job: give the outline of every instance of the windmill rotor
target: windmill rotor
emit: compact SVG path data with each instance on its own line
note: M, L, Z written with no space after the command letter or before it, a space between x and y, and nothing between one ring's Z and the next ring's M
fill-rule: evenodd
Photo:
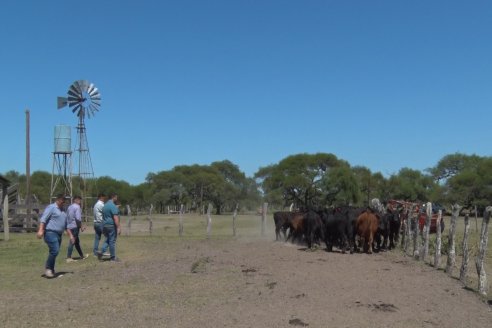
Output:
M84 80L77 80L68 88L67 97L58 97L57 105L59 110L60 109L68 105L72 112L82 119L86 116L89 118L99 111L101 103L101 96L98 89L96 88L94 84Z

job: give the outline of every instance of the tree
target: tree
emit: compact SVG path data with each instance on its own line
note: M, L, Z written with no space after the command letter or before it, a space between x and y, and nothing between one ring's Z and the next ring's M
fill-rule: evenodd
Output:
M154 201L159 203L161 209L166 204L172 204L176 206L183 204L190 205L192 209L201 208L205 202L212 202L217 214L221 214L225 208L233 209L235 204L245 199L258 199L258 192L252 179L247 179L244 173L240 171L238 166L227 160L218 162L215 162L210 165L182 165L174 167L172 170L155 173L149 173L146 179L151 188Z
M330 169L343 165L348 165L347 163L339 160L334 154L319 153L315 154L300 154L288 156L277 164L261 168L254 176L259 181L263 191L266 196L273 195L281 193L285 206L292 202L298 207L305 208L309 208L317 205L322 202L322 191L320 188L320 182L324 176Z
M481 158L471 166L463 168L460 172L447 179L445 186L446 190L446 198L448 202L462 204L466 207L470 207L475 205L482 211L486 206L490 205L492 198L492 157L488 157L486 158Z
M352 168L353 172L360 188L360 200L363 201L364 205L367 206L369 205L371 199L376 198L383 200L388 200L391 198L390 193L388 181L380 172L372 173L371 170L363 166L356 166Z
M357 177L354 171L350 169L350 167L343 165L344 166L335 167L328 171L328 173L322 178L320 186L324 192L324 199L327 205L333 205L337 206L348 205L355 205L359 203L361 196L361 192Z
M477 167L481 159L478 155L467 155L460 153L456 153L454 154L446 155L438 162L436 166L427 170L435 180L435 181L439 182L447 179L457 174L466 169L472 169Z
M422 172L408 168L402 168L397 175L391 176L388 182L390 190L390 198L419 202L424 202L430 200L431 191L435 187L435 183L430 175L424 175Z

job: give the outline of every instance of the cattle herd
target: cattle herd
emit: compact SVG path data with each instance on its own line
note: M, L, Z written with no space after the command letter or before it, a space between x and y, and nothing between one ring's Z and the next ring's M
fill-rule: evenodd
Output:
M275 212L273 216L275 224L276 241L282 239L296 243L305 243L310 250L316 244L320 245L324 242L328 251L332 251L335 246L344 253L348 250L351 254L358 251L361 245L364 252L371 254L373 250L377 251L394 248L398 241L402 223L406 218L405 211L401 208L375 209L371 207L361 208L347 206L335 208L297 212Z

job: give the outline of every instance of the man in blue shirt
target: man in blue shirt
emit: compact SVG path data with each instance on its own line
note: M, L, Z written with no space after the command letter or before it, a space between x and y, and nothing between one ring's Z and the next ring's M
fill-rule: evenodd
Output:
M119 260L116 256L116 241L117 235L121 235L121 228L119 215L119 211L115 203L118 199L118 195L114 193L110 195L110 199L105 203L102 211L103 215L103 228L102 232L106 238L106 242L109 246L110 254L110 260L119 262ZM102 259L102 253L98 251L98 259Z
M81 196L74 196L72 204L68 207L67 214L67 227L72 233L74 237L75 241L74 243L69 243L67 254L67 258L66 262L68 263L76 261L72 257L73 248L75 247L81 259L86 259L88 256L88 254L84 255L81 248L80 244L79 235L80 231L84 231L84 227L82 225L82 212L80 204L81 204Z
M56 258L59 252L62 239L62 236L64 229L70 237L70 242L74 244L75 240L71 231L67 227L67 218L66 213L62 211L65 199L64 195L57 195L54 203L49 205L44 211L40 219L40 225L37 234L37 238L41 239L44 235L44 240L48 247L49 252L45 267L45 277L50 278L55 277L55 270L54 270Z

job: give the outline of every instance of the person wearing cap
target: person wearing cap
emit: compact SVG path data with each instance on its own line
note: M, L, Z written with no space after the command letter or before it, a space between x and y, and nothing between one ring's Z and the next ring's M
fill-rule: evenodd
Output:
M99 193L98 197L98 201L96 203L93 208L94 222L94 231L95 233L93 249L93 254L97 257L99 250L99 244L101 239L102 231L103 219L103 215L102 211L106 200L106 195L103 193ZM103 245L103 250L107 249L107 245L105 242Z
M116 241L117 235L121 235L121 228L119 215L119 211L115 203L119 202L117 194L110 194L110 199L105 203L102 211L103 213L103 233L106 238L106 241L109 246L110 256L110 260L119 262L119 260L116 256ZM102 259L102 252L98 252L98 259Z
M68 207L67 214L67 227L72 233L74 237L75 241L74 243L69 243L67 253L67 257L66 262L68 263L76 261L72 257L73 248L75 247L81 259L85 259L89 256L88 254L84 255L80 245L79 233L85 229L82 225L82 219L81 200L81 196L74 196L72 204Z
M76 241L70 229L67 228L67 215L63 210L63 206L65 199L64 195L58 194L54 203L47 206L42 215L39 222L40 222L37 234L37 238L43 238L48 247L48 257L45 266L45 278L51 278L55 277L55 264L56 258L59 252L62 239L62 235L64 230L68 235L72 244Z

